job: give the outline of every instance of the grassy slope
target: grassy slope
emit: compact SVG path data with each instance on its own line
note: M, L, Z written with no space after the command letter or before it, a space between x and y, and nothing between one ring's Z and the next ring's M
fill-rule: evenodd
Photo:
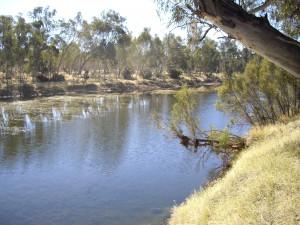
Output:
M300 119L285 125L270 126L260 129L251 130L250 137L252 137L252 143L250 148L246 150L239 156L231 170L221 179L217 180L214 184L201 192L195 193L191 196L180 206L174 207L169 224L172 225L189 225L204 224L225 225L270 224L275 225L279 224L290 225L300 224Z

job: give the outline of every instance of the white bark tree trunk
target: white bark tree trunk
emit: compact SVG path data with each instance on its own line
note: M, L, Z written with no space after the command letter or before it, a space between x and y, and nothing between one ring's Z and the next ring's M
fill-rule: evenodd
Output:
M289 72L296 77L300 79L300 43L282 33L271 26L266 18L258 17L248 13L242 8L231 0L194 0L194 4L196 8L195 11L198 16L209 21L231 36L232 36L260 55L268 59L275 64Z

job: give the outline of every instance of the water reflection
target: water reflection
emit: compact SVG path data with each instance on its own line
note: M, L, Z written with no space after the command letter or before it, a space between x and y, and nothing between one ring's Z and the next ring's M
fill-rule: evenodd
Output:
M28 114L26 114L24 118L24 127L26 131L30 131L34 129L35 127L36 126L32 123L30 118Z
M7 127L8 125L8 115L5 111L3 106L1 109L2 119L3 127Z
M156 111L167 118L174 102L173 95L148 95L119 96L118 95L52 98L23 102L1 104L1 115L0 168L0 220L2 225L17 224L98 224L102 225L119 224L125 225L150 224L158 224L167 216L169 207L175 202L180 203L188 195L215 176L221 165L221 159L208 149L194 153L187 151L175 140L167 137L151 123L151 114ZM198 112L202 119L202 126L207 127L211 124L221 128L231 119L215 110L216 94L208 94L199 94L199 105Z

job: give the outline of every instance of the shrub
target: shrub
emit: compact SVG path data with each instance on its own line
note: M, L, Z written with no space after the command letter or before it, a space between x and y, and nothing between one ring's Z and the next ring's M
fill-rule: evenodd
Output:
M223 81L221 86L218 90L219 98L220 96L219 104L223 109L246 119L250 123L263 125L271 123L274 123L284 117L292 117L300 113L300 80L298 80L288 73L269 62L267 60L257 56L247 63L245 70L242 74L236 73L238 74L227 75Z
M44 75L41 74L36 77L38 83L39 82L49 82L50 81L48 77Z
M11 98L12 96L12 91L10 90L4 89L0 89L0 98Z
M54 74L50 81L57 82L61 82L65 81L65 77L63 75L59 74Z
M149 69L145 69L147 70L142 71L141 75L142 75L144 79L151 79L152 77L152 71Z
M131 69L127 68L126 68L122 71L122 75L124 79L128 80L132 80L133 78L132 77L132 73Z
M170 78L175 79L179 79L181 74L181 71L178 70L173 68L169 68L168 70L169 76Z
M88 91L97 91L98 90L98 86L95 84L87 84L86 86L85 84L85 89Z
M37 96L37 92L35 90L34 86L27 84L25 84L21 86L19 90L20 92L21 97L26 98L31 98Z

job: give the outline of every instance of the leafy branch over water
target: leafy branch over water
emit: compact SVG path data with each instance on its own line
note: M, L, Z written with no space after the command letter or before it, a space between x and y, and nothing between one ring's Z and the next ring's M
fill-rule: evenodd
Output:
M176 102L173 106L170 119L166 123L160 118L158 114L154 114L153 118L159 128L163 128L168 130L178 138L180 139L181 144L188 148L189 147L193 147L195 151L199 147L206 146L210 146L216 150L221 151L233 150L237 150L241 149L245 147L245 139L241 137L231 133L228 128L221 130L211 128L210 130L206 131L200 129L200 122L195 113L197 104L195 97L192 92L188 90L188 89L185 85L182 89L177 92L175 96Z

